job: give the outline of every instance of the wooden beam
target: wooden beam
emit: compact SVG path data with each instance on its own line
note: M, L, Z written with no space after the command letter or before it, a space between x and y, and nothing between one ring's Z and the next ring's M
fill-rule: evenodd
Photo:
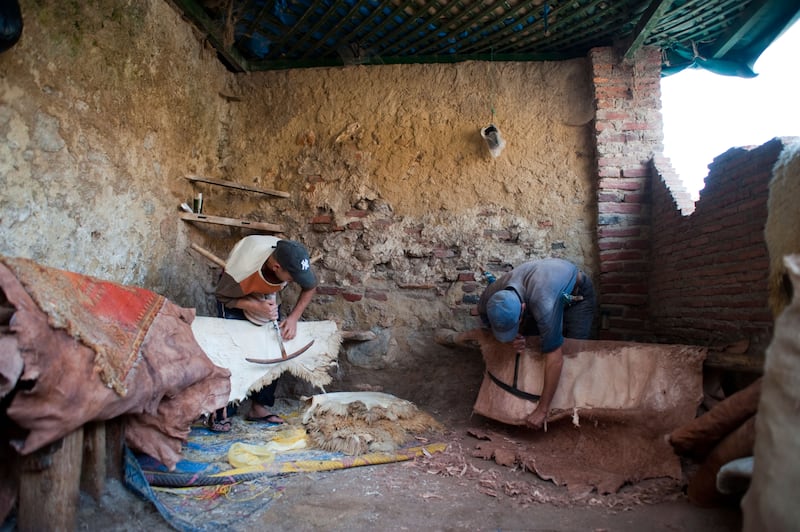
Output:
M753 29L765 16L769 16L770 11L775 7L765 1L760 1L751 3L742 15L744 22L738 25L733 24L728 32L710 44L714 51L711 57L715 59L721 59L745 36L749 35Z
M95 501L99 501L104 490L107 473L107 454L105 421L94 421L84 425L84 448L80 484L81 490L92 496Z
M169 0L170 4L181 12L183 16L193 23L201 33L206 34L204 35L234 72L248 72L250 69L248 62L233 46L227 47L223 41L222 36L224 29L220 27L218 23L208 17L203 8L197 1L191 0Z
M664 14L668 11L674 0L653 0L641 17L633 33L633 36L626 48L624 55L625 60L631 60L635 54L643 45L646 40L660 21Z
M765 359L764 355L757 355L745 353L734 353L730 352L709 350L704 363L705 367L745 373L759 374L763 374Z

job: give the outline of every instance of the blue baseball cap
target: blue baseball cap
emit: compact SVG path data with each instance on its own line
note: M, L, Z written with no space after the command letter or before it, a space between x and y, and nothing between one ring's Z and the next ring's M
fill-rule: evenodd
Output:
M501 290L491 296L487 304L487 313L491 328L495 338L500 342L507 343L512 341L517 337L522 308L522 304L520 299L516 292L512 290Z

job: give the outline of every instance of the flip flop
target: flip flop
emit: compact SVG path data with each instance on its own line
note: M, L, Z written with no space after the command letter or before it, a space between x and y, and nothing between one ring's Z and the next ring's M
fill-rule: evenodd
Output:
M285 424L285 420L279 416L272 413L262 417L247 417L246 420L250 422L263 422L275 425Z

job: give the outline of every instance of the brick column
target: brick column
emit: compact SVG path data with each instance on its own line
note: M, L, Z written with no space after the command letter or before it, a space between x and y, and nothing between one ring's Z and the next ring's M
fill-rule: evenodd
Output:
M650 163L653 157L663 153L663 131L660 110L660 51L653 48L641 49L631 64L624 63L612 48L596 48L589 52L594 84L596 156L597 160L598 238L600 271L598 288L601 318L600 338L626 339L640 337L647 329L647 284L650 262L651 205L650 200Z

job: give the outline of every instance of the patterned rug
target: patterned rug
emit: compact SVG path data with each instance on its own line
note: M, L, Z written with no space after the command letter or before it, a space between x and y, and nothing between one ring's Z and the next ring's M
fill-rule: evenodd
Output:
M256 513L266 511L274 500L282 495L282 480L293 473L331 471L347 468L404 461L443 451L447 445L439 443L422 446L407 446L390 453L371 453L355 456L309 448L305 442L300 403L279 401L273 409L287 421L283 425L249 422L239 416L232 417L232 431L225 433L213 433L199 424L193 427L182 452L183 458L172 472L151 457L126 451L125 481L128 488L152 502L168 523L177 530L186 532L227 529L235 531L237 525Z

